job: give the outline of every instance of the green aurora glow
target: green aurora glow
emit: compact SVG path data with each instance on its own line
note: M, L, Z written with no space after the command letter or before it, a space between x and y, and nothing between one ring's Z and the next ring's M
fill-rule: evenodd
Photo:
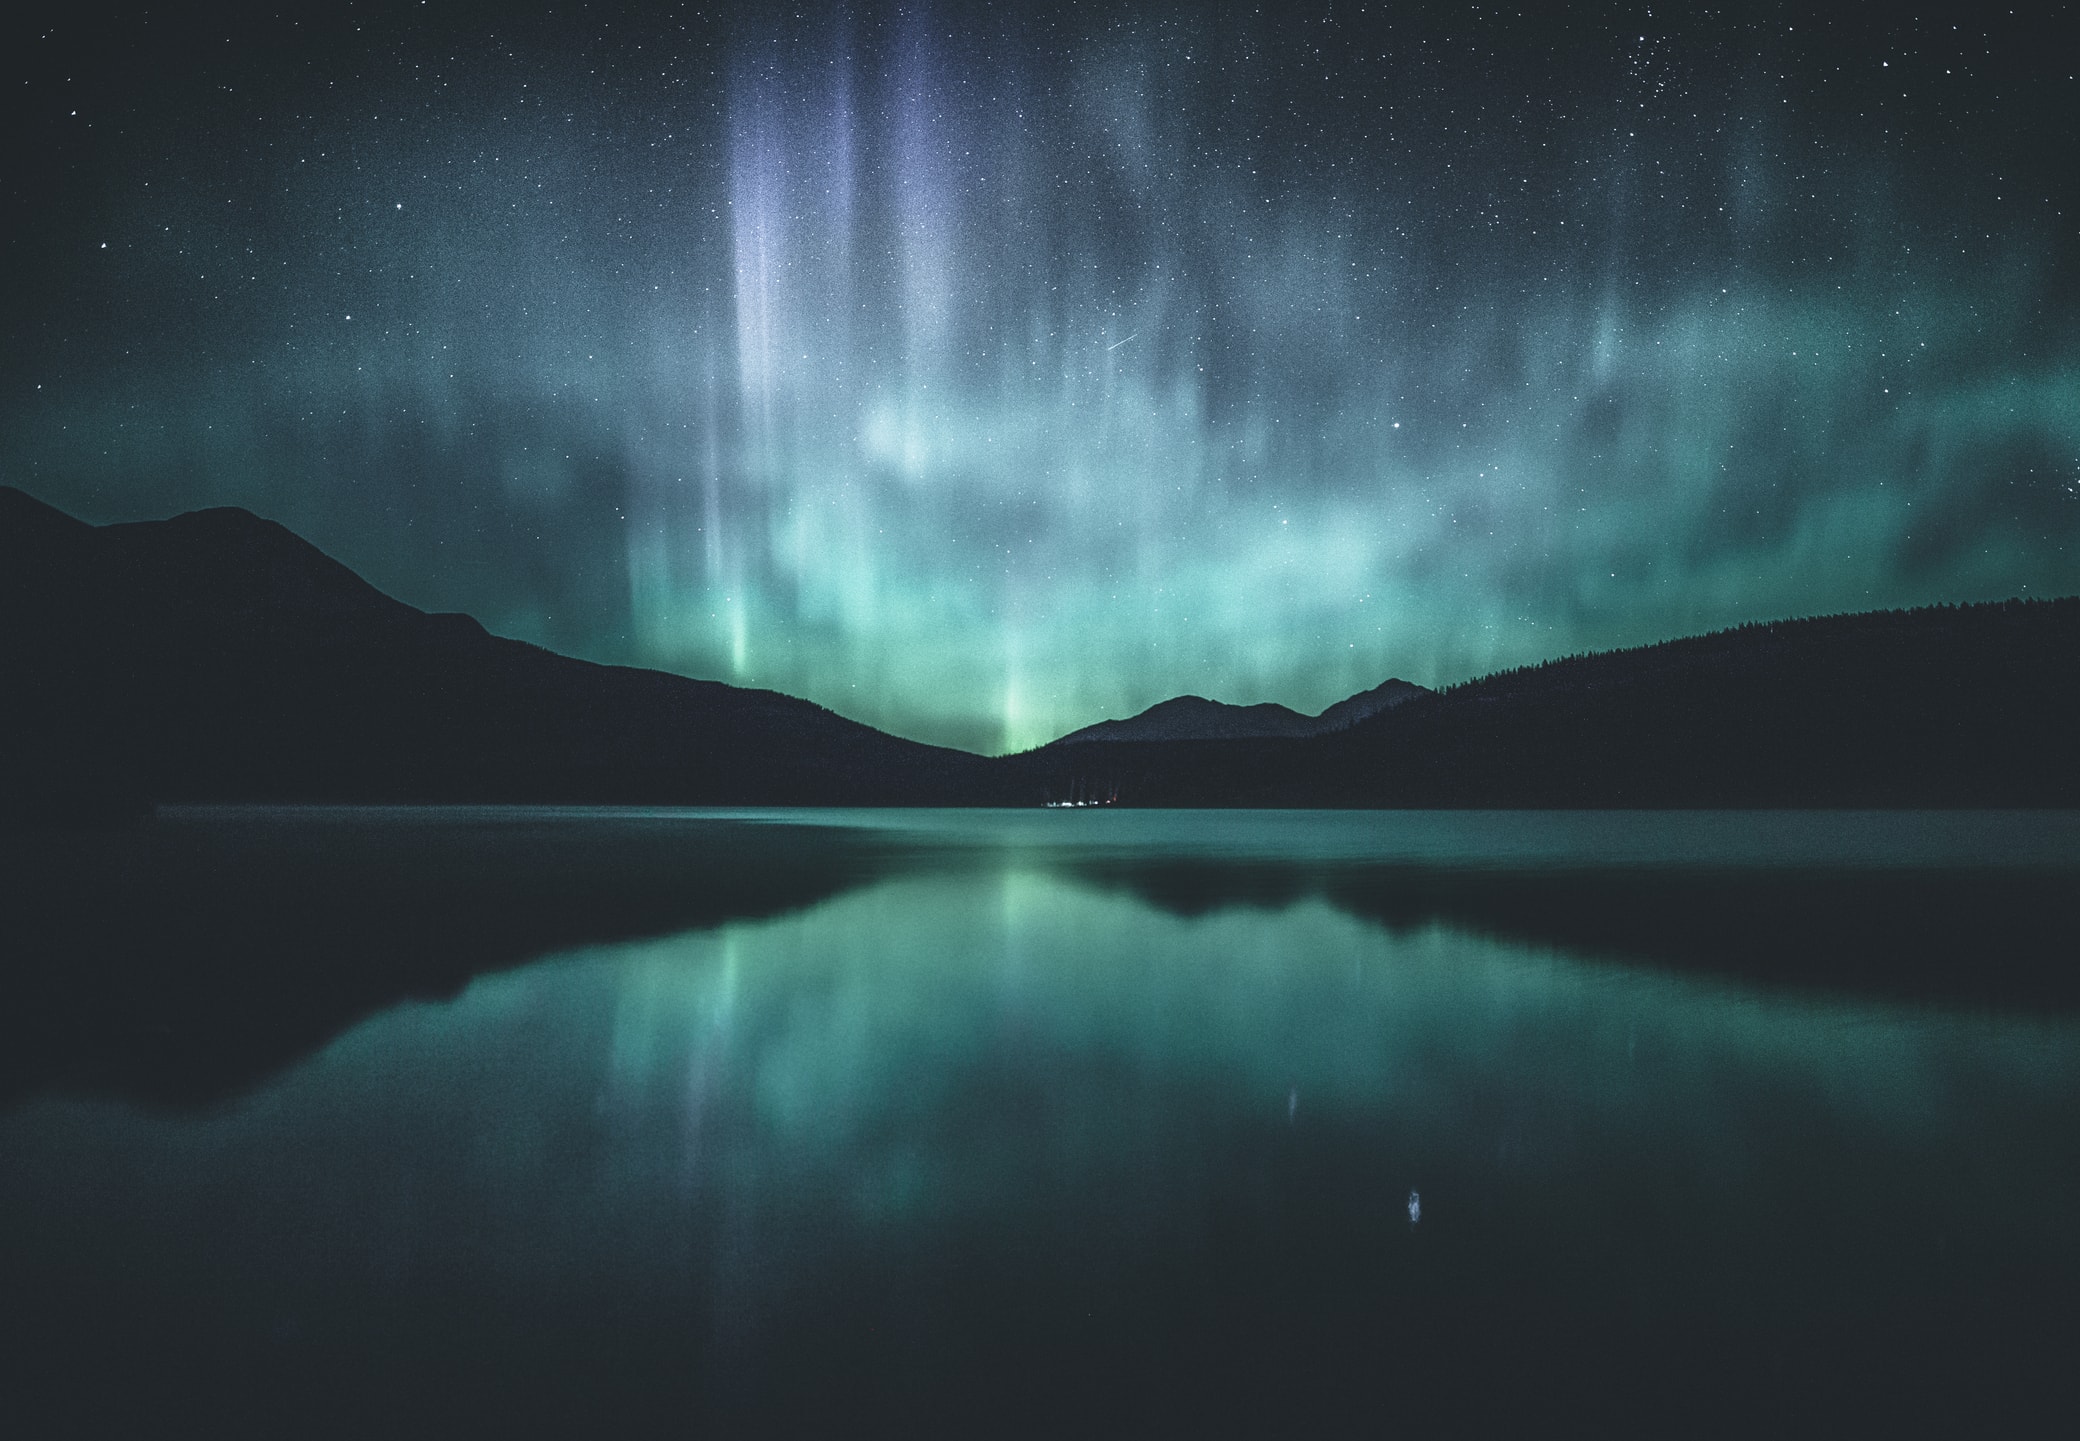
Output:
M1020 748L1183 692L1313 710L1393 674L1433 686L1512 664L1782 615L2080 590L2080 260L2069 136L2080 132L2080 88L2032 9L2004 19L1844 20L1768 5L1675 20L1620 6L1506 21L1430 6L1280 20L1239 11L1028 5L987 13L908 6L682 20L641 11L534 22L379 6L360 31L278 21L171 35L82 16L13 44L23 199L43 218L11 243L0 477L96 521L238 502L285 522L399 597L569 652L786 690L901 734L985 750Z

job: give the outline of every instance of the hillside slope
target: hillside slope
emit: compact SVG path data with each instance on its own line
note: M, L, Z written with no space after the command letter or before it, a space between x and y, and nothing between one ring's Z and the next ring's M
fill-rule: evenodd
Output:
M1138 805L1610 807L1725 806L2076 806L2080 798L2080 598L1868 613L1765 624L1622 651L1579 656L1485 678L1411 700L1337 733L1304 739L1085 744L1066 753L1050 747L1015 759L1042 789L1101 788Z
M1313 717L1272 702L1241 706L1190 695L1163 701L1127 719L1102 721L1063 736L1051 744L1059 747L1099 741L1162 741L1306 737L1340 730L1430 691L1394 677L1375 687L1335 703Z
M386 596L285 528L237 509L206 510L163 521L92 528L11 489L0 492L0 742L0 789L24 808L120 805L127 799L611 802L730 804L913 804L990 798L992 773L983 758L897 739L793 697L643 670L592 664L489 635L468 616L427 614Z

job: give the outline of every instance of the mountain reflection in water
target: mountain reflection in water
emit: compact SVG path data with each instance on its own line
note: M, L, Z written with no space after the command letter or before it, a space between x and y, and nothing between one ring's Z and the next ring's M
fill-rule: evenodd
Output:
M2070 1291L2080 1276L2080 1029L2050 956L1987 949L2055 945L2073 887L2057 818L2009 839L2013 865L1967 864L1986 838L1952 817L1914 843L1819 844L1786 831L1674 846L1659 869L1602 839L1471 855L1455 842L1279 845L1179 817L1171 845L1124 827L1065 844L1057 832L824 816L813 827L678 817L241 817L175 817L168 835L123 840L134 869L73 884L143 887L182 957L217 949L211 1006L298 975L296 915L324 920L326 977L421 934L496 933L453 961L440 997L386 1008L282 1071L294 1045L257 1049L198 1083L182 1047L260 1029L273 999L168 1045L152 1065L108 1070L81 1029L128 1003L78 1000L0 1125L0 1293L8 1297L6 1394L53 1401L110 1430L176 1408L232 1429L766 1431L788 1422L1117 1432L1502 1424L1748 1431L1789 1420L2021 1430L2036 1408L2072 1400ZM1814 926L1863 958L1816 978L1799 971L1796 922ZM1873 956L1910 953L1917 976L1974 933L1949 989L1886 975ZM272 886L271 919L238 932L235 899L257 872ZM162 877L179 874L243 876L182 911ZM96 975L128 974L119 943L144 931L101 922ZM1761 967L1799 986L1742 979L1742 945L1783 945ZM112 1088L145 1101L227 1098L170 1112L79 1094ZM381 985L351 992L341 1026L381 1002ZM561 954L522 969L530 926ZM320 1044L324 1027L302 1011L296 1043Z

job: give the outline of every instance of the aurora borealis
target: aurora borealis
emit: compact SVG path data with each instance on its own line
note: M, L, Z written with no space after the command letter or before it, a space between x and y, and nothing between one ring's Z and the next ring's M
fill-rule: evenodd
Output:
M1435 686L1503 666L1773 617L2080 589L2080 65L2053 39L2067 6L1888 14L1787 5L1573 7L1523 14L1459 6L849 5L577 8L528 19L430 1L304 17L77 7L10 26L6 351L0 361L0 479L96 522L236 503L288 524L396 596L568 652L788 691L903 735L990 751L1019 748L1184 692L1313 710L1392 675Z

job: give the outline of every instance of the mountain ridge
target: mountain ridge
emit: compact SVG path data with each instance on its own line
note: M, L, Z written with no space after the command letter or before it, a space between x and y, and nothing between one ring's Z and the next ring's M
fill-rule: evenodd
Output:
M388 596L284 527L229 506L160 520L93 528L14 490L0 499L0 667L11 679L0 705L0 790L26 811L143 794L154 800L451 801L893 804L952 803L992 793L983 758L892 737L796 697L628 667L599 665L491 634L469 616L426 613Z
M1762 622L1623 650L1558 658L1430 691L1393 679L1307 718L1281 705L1239 706L1184 696L1014 756L984 757L898 738L780 693L580 660L491 634L467 615L430 614L390 597L283 526L228 506L157 521L93 527L10 487L0 492L0 816L94 816L166 801L778 805L1037 805L1052 798L1101 796L1123 805L1357 807L2080 806L2080 754L2069 728L2080 707L2080 596Z
M2080 807L2080 749L2071 742L2071 717L2080 711L2080 596L1939 606L1756 623L1629 649L1565 657L1459 683L1328 735L1304 740L1103 743L1075 748L1076 771L1143 805L1570 808L1649 807ZM1067 775L1064 757L1047 774Z
M1334 703L1313 717L1274 702L1242 706L1188 694L1160 702L1126 719L1101 721L1065 735L1047 744L1057 746L1106 741L1165 741L1222 739L1303 738L1338 730L1431 691L1398 678L1390 678L1374 687Z

